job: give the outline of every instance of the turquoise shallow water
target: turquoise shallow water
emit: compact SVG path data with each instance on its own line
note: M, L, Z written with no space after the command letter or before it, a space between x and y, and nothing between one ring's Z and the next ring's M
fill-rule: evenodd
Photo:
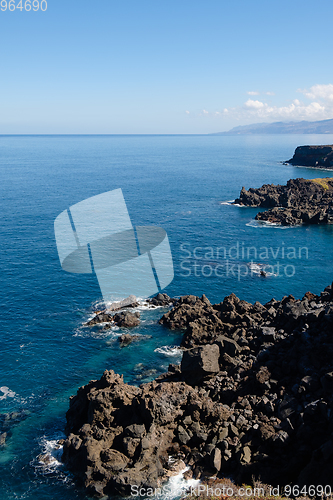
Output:
M234 292L243 299L267 301L273 296L278 299L290 293L300 298L308 289L318 294L333 278L332 227L303 227L285 229L252 225L256 210L221 204L237 197L242 186L258 187L264 183L284 183L291 177L310 178L332 176L330 172L286 166L279 163L291 157L296 146L304 144L325 144L333 142L333 136L271 136L255 137L180 136L1 136L0 140L1 280L0 387L8 387L11 393L0 399L0 424L9 434L6 446L0 450L0 499L81 499L85 496L75 485L63 467L45 468L36 460L51 440L60 437L64 428L69 396L91 379L100 377L105 368L122 373L127 382L141 383L164 371L170 363L180 359L176 351L168 352L162 347L180 344L180 335L160 327L157 322L165 310L141 311L142 323L135 331L152 337L121 350L116 339L118 333L87 329L82 326L102 297L95 276L69 274L61 270L54 239L53 222L58 214L74 203L108 190L122 188L133 225L155 225L163 227L168 233L174 261L175 278L165 291L171 295L206 294L212 302L221 301L225 295ZM281 267L278 275L263 279L250 273L247 264L255 256L254 261ZM18 411L17 421L4 424L4 414Z

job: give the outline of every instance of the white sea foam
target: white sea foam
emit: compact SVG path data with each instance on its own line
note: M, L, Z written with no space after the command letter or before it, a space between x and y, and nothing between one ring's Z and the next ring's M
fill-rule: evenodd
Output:
M167 306L154 305L149 302L145 299L138 297L136 299L137 306L133 307L128 306L124 306L118 310L110 310L108 309L112 302L104 304L103 302L95 302L92 307L93 307L94 313L89 316L86 321L87 322L94 318L96 315L96 313L104 311L111 314L124 310L132 311L136 310L141 311L149 310L166 307ZM172 305L171 301L169 305ZM114 306L115 302L112 303Z
M172 305L171 301L168 305L169 306L154 305L148 302L146 301L148 300L141 299L139 298L138 300L139 306L136 307L137 310L142 310L142 311L146 310L150 310L155 309L164 308Z
M248 266L252 272L256 273L260 273L263 267L261 264L251 263L249 263Z
M220 205L224 205L240 207L242 208L246 207L246 205L240 204L235 203L235 200L227 200L229 201L224 201L220 202Z
M179 346L162 346L155 349L155 350L153 351L166 356L171 356L173 357L182 355L183 351L182 350Z
M0 400L3 400L7 398L8 397L12 398L15 397L16 393L8 388L7 386L2 386L1 388L0 386L0 391L4 394L0 396Z
M54 439L50 440L43 436L41 440L42 453L37 456L38 468L42 468L45 472L51 472L62 465L61 458L63 451L63 446L59 444L58 440Z
M63 451L63 446L59 444L58 439L50 439L49 437L43 436L40 440L41 453L33 459L30 463L37 473L43 476L55 476L59 482L74 485L74 481L70 474L63 465L61 458Z
M247 226L257 228L269 228L284 229L288 229L293 227L295 226L284 226L278 223L271 222L267 221L261 221L251 220L245 225Z
M73 336L76 337L80 337L85 338L89 337L98 339L102 339L105 338L110 339L115 338L121 334L120 329L117 325L112 325L111 327L104 330L104 329L95 330L91 329L87 330L87 328L83 327L86 325L82 325L82 326L78 328L73 332L75 332ZM99 323L99 325L104 325L104 323Z
M233 205L235 200L226 200L228 201L224 201L220 202L220 205Z
M41 439L40 443L42 451L33 462L32 465L41 472L48 475L56 473L58 478L62 481L65 482L71 481L70 476L63 470L63 466L61 459L63 451L63 447L57 439L50 439L44 436ZM176 474L170 477L166 483L160 488L156 490L155 498L162 500L175 500L184 494L190 491L191 488L196 488L199 484L201 480L191 479L185 479L184 475L191 467L185 466ZM175 464L175 470L177 470L177 461L169 457L169 464Z
M158 306L151 304L148 302L144 301L140 301L139 304L140 305L136 307L136 310L143 311L147 310L151 310L163 307L164 306Z
M265 276L276 276L278 275L272 272L266 271L266 268L269 267L271 268L272 267L268 264L256 263L252 262L247 264L250 269L252 274L255 274L260 275L263 271L265 274Z
M201 480L189 479L185 479L184 475L189 469L188 465L177 474L172 476L171 476L165 485L162 489L161 494L156 495L158 499L172 500L177 498L190 491L191 487L193 488L197 487Z

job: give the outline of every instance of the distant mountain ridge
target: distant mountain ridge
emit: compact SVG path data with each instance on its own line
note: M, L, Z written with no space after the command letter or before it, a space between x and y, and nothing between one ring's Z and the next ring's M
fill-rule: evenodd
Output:
M208 134L211 135L248 135L271 134L333 134L333 119L326 120L316 121L312 122L308 121L286 122L262 123L234 127L230 131Z

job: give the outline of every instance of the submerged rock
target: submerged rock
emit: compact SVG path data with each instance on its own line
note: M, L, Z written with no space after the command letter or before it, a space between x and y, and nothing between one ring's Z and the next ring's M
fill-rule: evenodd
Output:
M151 339L152 337L152 335L134 335L130 333L124 333L118 337L118 341L122 347L124 347L130 344L135 340L142 340Z
M3 447L4 446L6 442L7 434L8 433L4 432L0 434L0 447Z
M14 411L7 413L0 413L0 447L4 447L12 435L12 429L17 425L23 420L24 420L28 417L29 413L27 410L23 410Z
M133 342L135 340L139 340L139 339L144 336L139 335L123 334L118 337L118 339L119 343L123 346L126 346Z

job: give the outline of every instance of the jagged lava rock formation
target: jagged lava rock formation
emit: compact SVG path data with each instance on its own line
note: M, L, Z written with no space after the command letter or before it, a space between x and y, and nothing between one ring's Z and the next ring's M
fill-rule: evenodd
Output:
M82 482L90 494L101 496L108 494L131 495L131 486L156 487L162 484L172 472L171 455L189 465L194 476L199 478L208 475L232 474L237 482L250 482L253 476L273 485L333 485L333 291L330 285L318 296L307 292L301 301L289 296L279 301L274 299L263 305L258 302L251 304L232 294L213 306L206 297L184 296L159 320L165 327L184 330L182 344L185 349L181 365L170 365L168 372L149 383L136 387L125 384L121 376L106 370L101 379L82 386L71 400L67 416L67 438L64 444L63 460Z
M137 311L133 313L127 309L137 307L139 304L134 296L130 296L121 303L112 304L112 308L106 309L102 311L96 311L95 316L86 323L85 326L93 327L97 325L104 325L103 329L108 329L115 325L124 328L132 328L140 324L140 313ZM166 293L160 293L151 299L147 299L146 303L151 307L168 306L174 303L174 299L170 298ZM131 303L127 300L132 298L134 299ZM115 312L123 309L125 309L122 312Z
M293 156L291 159L284 163L289 164L296 166L305 166L312 167L329 169L333 169L333 145L325 145L321 146L301 146L297 147Z
M255 218L257 220L286 225L311 224L333 224L333 178L321 178L309 180L301 178L297 178L288 180L287 185L283 185L266 184L257 189L251 188L247 191L243 186L238 199L233 203L247 206L268 208L269 210L257 214Z

